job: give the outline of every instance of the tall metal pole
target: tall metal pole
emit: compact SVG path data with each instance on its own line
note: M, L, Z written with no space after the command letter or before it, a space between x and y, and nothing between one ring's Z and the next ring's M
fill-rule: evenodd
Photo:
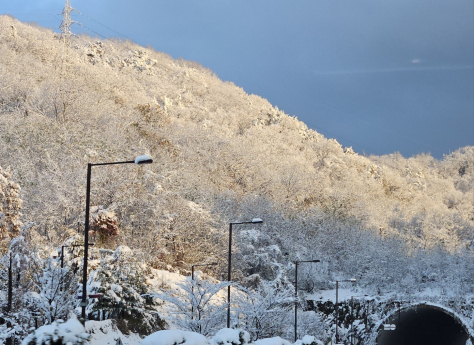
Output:
M336 306L335 304L336 312L336 320L335 318L336 326L336 343L339 343L338 332L338 285L339 281L336 281Z
M63 261L64 253L64 246L62 246L61 249L61 270L64 266L64 259Z
M335 319L336 325L336 343L339 343L338 328L338 288L339 282L354 282L358 281L354 278L347 280L336 281L336 304L335 308L336 312L336 321Z
M84 238L84 244L83 275L82 294L81 305L82 309L81 314L81 318L84 325L85 325L86 315L86 310L87 286L87 275L88 245L89 237L88 239L89 231L89 219L90 197L91 170L92 164L88 162L87 175L86 203Z
M294 331L295 343L297 340L297 318L298 298L298 264L301 263L317 263L321 261L319 260L308 260L304 261L295 261L295 316L294 327Z
M354 310L353 301L353 297L355 296L351 296L351 345L353 345L353 325L354 317L353 308Z
M65 245L61 246L61 277L63 273L62 270L64 266L64 249ZM62 291L63 280L62 282L61 280L60 285L60 291Z
M7 312L11 312L12 308L12 253L10 252L9 262L8 277L8 295L7 308Z
M295 314L294 329L294 333L295 343L297 340L297 310L298 302L297 300L298 296L297 291L298 293L298 273L297 275L298 269L298 261L296 261L295 264Z
M232 227L233 223L229 223L229 237L228 258L228 280L229 284L228 289L228 296L227 321L227 328L230 328L230 304L231 288L230 284L231 280L231 255L232 235Z
M190 266L192 267L192 298L191 296L192 300L191 302L192 312L192 321L194 318L194 304L193 306L194 300L193 302L194 296L194 265Z
M94 166L110 165L125 164L150 164L154 162L150 157L146 155L135 157L134 161L111 162L107 163L88 163L87 174L86 204L85 224L84 233L84 248L83 271L82 296L81 301L81 305L82 309L81 314L81 320L85 326L86 315L87 295L87 277L88 257L89 223L89 219L91 179L91 167Z
M229 238L228 259L228 280L229 284L228 289L228 299L227 320L227 328L230 328L230 302L231 288L230 284L231 280L231 265L232 243L232 228L233 224L239 225L242 224L252 224L263 223L263 221L259 218L255 218L251 221L241 222L233 222L229 223Z

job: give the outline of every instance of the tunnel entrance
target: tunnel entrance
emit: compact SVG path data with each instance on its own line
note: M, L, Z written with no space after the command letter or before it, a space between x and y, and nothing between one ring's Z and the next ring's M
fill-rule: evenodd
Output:
M412 309L404 310L397 312L384 323L392 324L396 326L396 330L380 330L377 339L377 345L465 345L468 338L468 335L461 324L458 323L453 317L442 311L429 306L422 305Z

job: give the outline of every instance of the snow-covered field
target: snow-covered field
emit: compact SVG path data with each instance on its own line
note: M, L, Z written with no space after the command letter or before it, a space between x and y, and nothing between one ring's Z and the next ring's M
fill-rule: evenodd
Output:
M103 321L90 321L86 322L86 330L91 336L89 340L90 345L115 345L120 337L123 345L171 345L175 344L194 345L238 344L271 345L292 345L290 341L277 337L258 340L253 343L250 342L250 337L248 333L242 330L230 329L223 329L211 338L207 338L197 333L179 330L165 330L156 332L142 339L136 334L125 335L120 332L110 319ZM302 339L297 341L295 345L323 344L312 336L306 336Z

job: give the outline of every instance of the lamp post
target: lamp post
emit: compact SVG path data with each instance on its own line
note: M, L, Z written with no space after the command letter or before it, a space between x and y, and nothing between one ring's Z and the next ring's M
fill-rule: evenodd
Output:
M87 278L88 250L89 242L88 244L89 226L89 220L90 196L91 170L92 166L111 165L122 164L149 164L154 161L147 155L143 155L136 157L134 161L113 162L107 163L88 163L87 174L86 204L85 224L84 235L84 253L82 294L80 306L82 307L81 318L84 325L86 318L87 294Z
M354 298L359 298L366 297L368 296L367 294L363 296L351 296L351 345L353 345L353 340L354 336L353 327L354 317L353 308Z
M232 229L233 225L248 224L252 224L263 223L262 219L258 218L255 218L251 220L253 221L241 222L230 222L229 225L229 238L228 259L228 281L230 285L231 279L231 256L232 234ZM228 289L228 299L227 320L227 328L230 328L230 301L231 291L231 287L229 284Z
M12 254L10 251L9 255L9 259L8 278L8 288L7 307L7 312L11 312L12 308Z
M194 267L207 266L214 266L218 264L216 263L211 263L207 264L196 264L191 266L192 270L192 287L191 285L192 291L192 298L194 298ZM192 313L192 319L194 319L194 308L193 301L191 301Z
M354 282L358 281L354 278L351 278L353 279L336 281L336 303L335 307L336 311L336 318L335 320L336 324L336 343L339 343L338 330L338 290L339 282Z
M297 302L298 296L298 264L301 263L317 263L321 261L319 260L308 260L304 261L295 261L295 316L294 327L294 331L295 343L297 340L297 312L298 300Z

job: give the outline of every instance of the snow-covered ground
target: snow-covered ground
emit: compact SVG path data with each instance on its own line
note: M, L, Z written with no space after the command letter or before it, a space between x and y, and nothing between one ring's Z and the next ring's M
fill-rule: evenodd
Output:
M263 339L259 340L254 343L250 343L250 337L248 333L242 330L236 329L222 329L213 337L207 338L197 333L179 330L165 330L156 332L142 339L137 334L126 335L122 334L116 327L110 319L103 321L90 321L86 322L86 331L91 334L89 341L89 345L115 345L119 337L124 345L169 345L173 344L194 345L238 344L243 340L244 344L267 345L291 345L291 342L279 337ZM294 345L305 345L310 344L314 341L319 345L323 343L311 336L305 336L302 340L298 340Z
M105 320L103 321L87 321L85 326L86 330L91 336L89 340L90 345L115 345L119 337L124 345L137 345L143 340L136 334L125 335L113 324L112 320Z

